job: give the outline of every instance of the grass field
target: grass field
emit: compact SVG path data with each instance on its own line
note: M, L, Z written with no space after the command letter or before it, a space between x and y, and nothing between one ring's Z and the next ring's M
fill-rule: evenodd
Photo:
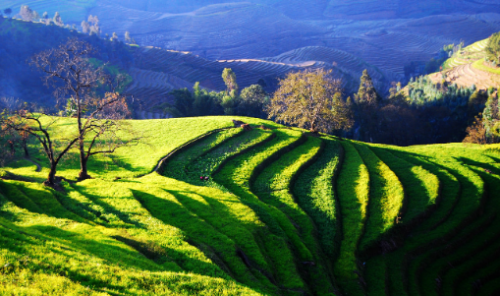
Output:
M29 144L31 159L42 166L40 173L33 163L20 156L0 169L0 295L388 295L494 295L498 289L498 249L500 242L498 214L500 181L500 146L452 144L402 147L364 143L322 135L317 137L299 129L290 129L266 120L240 117L201 117L180 119L129 121L121 136L126 144L115 153L90 159L90 174L95 178L77 183L79 168L76 151L71 151L60 166L57 175L64 177L60 192L41 185L48 172L48 164L34 141ZM74 128L73 119L60 119L57 139L62 142ZM243 120L254 128L250 131L233 127L232 119Z

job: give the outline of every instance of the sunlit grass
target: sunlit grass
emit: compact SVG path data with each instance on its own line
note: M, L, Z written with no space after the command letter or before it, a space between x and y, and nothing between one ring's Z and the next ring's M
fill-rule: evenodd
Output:
M123 139L129 142L114 154L91 159L91 175L96 178L75 183L79 167L75 151L71 152L59 168L58 174L70 180L61 182L64 191L56 191L41 184L47 173L47 163L32 141L30 148L31 156L45 168L38 174L33 163L20 158L0 169L0 294L15 295L332 295L384 295L387 290L392 295L437 295L435 277L443 277L442 295L467 294L472 282L485 278L485 285L478 288L481 293L498 289L488 278L495 274L498 262L494 256L498 237L497 199L500 150L496 144L487 146L455 144L400 147L364 143L327 137L307 137L301 129L287 129L265 120L237 117L202 117L181 119L130 121ZM397 236L397 246L388 253L365 254L367 248L377 246L382 238L391 242L391 235ZM59 139L70 136L74 128L74 119L61 119ZM232 118L250 123L255 129L249 131L233 128ZM161 159L174 151L158 173L151 173ZM487 192L490 198L481 209ZM451 254L439 255L446 250L452 250ZM274 129L260 129L260 124ZM457 268L448 268L450 261ZM399 213L402 219L395 223Z

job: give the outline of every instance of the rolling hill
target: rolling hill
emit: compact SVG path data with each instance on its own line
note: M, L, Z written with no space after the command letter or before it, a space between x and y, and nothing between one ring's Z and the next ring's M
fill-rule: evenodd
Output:
M59 295L495 295L500 291L498 250L500 245L499 226L500 146L454 144L402 147L370 144L323 135L315 136L299 129L289 128L264 120L234 117L252 125L250 132L233 126L232 117L199 117L162 120L127 121L131 130L121 135L127 144L114 154L92 159L89 167L95 179L77 182L78 162L76 151L70 153L58 171L64 191L55 191L41 185L47 172L47 165L35 146L30 146L33 161L41 163L40 172L30 161L20 158L1 169L0 188L0 294ZM58 123L68 128L75 124L73 119L63 119Z

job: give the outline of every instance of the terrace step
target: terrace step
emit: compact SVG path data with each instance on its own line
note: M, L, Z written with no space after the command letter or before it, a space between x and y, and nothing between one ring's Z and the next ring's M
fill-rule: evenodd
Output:
M313 287L315 293L322 294L333 293L333 288L329 280L328 272L329 268L324 264L325 260L315 235L316 230L312 221L296 201L290 190L298 172L312 160L319 152L322 145L321 139L313 137L309 137L305 143L283 155L277 160L265 168L256 178L252 185L252 190L254 194L258 196L260 200L278 209L291 220L302 241L312 256L310 262L314 262L314 266L309 268L305 268L310 286Z
M421 167L438 177L441 187L441 191L436 201L436 209L430 213L422 223L418 224L412 232L410 236L406 238L402 247L386 255L386 259L389 272L388 276L389 280L388 287L391 294L409 295L407 293L415 291L414 281L409 279L415 277L415 266L410 266L413 259L413 253L418 252L421 245L429 242L426 234L440 225L446 218L455 206L460 190L460 184L456 178L445 169L406 153L402 151L391 151L392 154L416 167Z
M301 262L311 261L313 257L298 235L295 227L288 218L278 209L262 202L251 191L251 185L259 173L286 151L293 149L302 143L305 139L301 132L284 129L272 130L277 136L264 145L236 157L226 163L214 177L215 181L226 188L239 197L241 201L255 211L263 223L265 223L270 231L269 235L275 238L274 240L264 239L261 246L267 251L275 269L274 274L278 283L287 289L310 289L298 271L303 267L294 263L297 259ZM293 246L292 250L287 244ZM275 254L278 249L280 254ZM296 260L292 259L296 256Z
M403 159L393 155L389 150L373 147L372 149L376 154L399 178L404 188L405 196L402 212L402 219L398 222L407 227L418 222L430 214L430 211L436 207L439 193L440 183L438 177L427 170L420 166L416 166L408 162Z
M365 294L363 287L365 282L360 273L356 256L357 251L357 247L362 236L366 220L369 195L370 178L368 170L362 159L353 144L343 141L341 143L345 152L345 156L342 168L337 179L336 186L338 193L338 197L340 208L342 215L342 237L339 255L334 267L335 275L340 288L345 294L352 295L361 295Z
M402 214L401 211L403 206L404 194L403 186L394 172L373 153L369 147L360 144L355 146L367 167L370 175L370 190L368 210L364 233L359 246L359 251L364 251L379 240L383 236L393 229Z
M293 187L293 193L296 198L297 202L313 221L317 229L319 241L323 250L328 257L333 259L331 265L339 253L340 245L340 241L342 236L341 229L341 217L338 202L338 194L335 188L335 184L342 165L344 154L342 146L336 141L330 138L323 138L324 146L314 163L313 163L302 172L298 176Z
M425 240L415 243L421 246L408 254L407 257L412 255L413 259L409 263L409 272L412 277L410 279L410 291L414 294L433 289L432 287L422 287L419 285L423 270L433 260L430 260L433 249L445 243L453 238L466 225L472 221L480 208L480 204L484 201L483 197L484 193L484 183L479 176L469 169L462 166L459 162L452 158L444 157L440 158L433 158L432 162L445 168L454 174L461 185L461 191L458 199L453 211L448 214L445 219L425 234Z
M450 264L441 271L440 276L443 280L442 291L441 295L457 294L458 291L471 291L473 282L480 278L486 274L491 273L498 269L498 264L495 260L499 255L498 250L500 250L500 217L496 210L500 205L500 198L495 194L500 188L500 178L498 175L486 174L482 168L474 167L470 167L485 180L487 188L487 200L481 215L466 229L471 229L471 234L462 239L463 244L458 244L459 248L452 254L450 254L446 257ZM482 221L488 222L488 228L481 225ZM483 269L482 273L478 271ZM486 255L489 251L490 255Z

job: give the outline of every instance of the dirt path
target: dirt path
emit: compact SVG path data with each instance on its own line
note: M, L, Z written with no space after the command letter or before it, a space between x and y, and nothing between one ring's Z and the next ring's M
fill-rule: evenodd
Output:
M37 169L36 168L36 172L41 172L42 170L42 166L40 164L28 157L25 157L26 160L29 161L35 165L36 165Z

